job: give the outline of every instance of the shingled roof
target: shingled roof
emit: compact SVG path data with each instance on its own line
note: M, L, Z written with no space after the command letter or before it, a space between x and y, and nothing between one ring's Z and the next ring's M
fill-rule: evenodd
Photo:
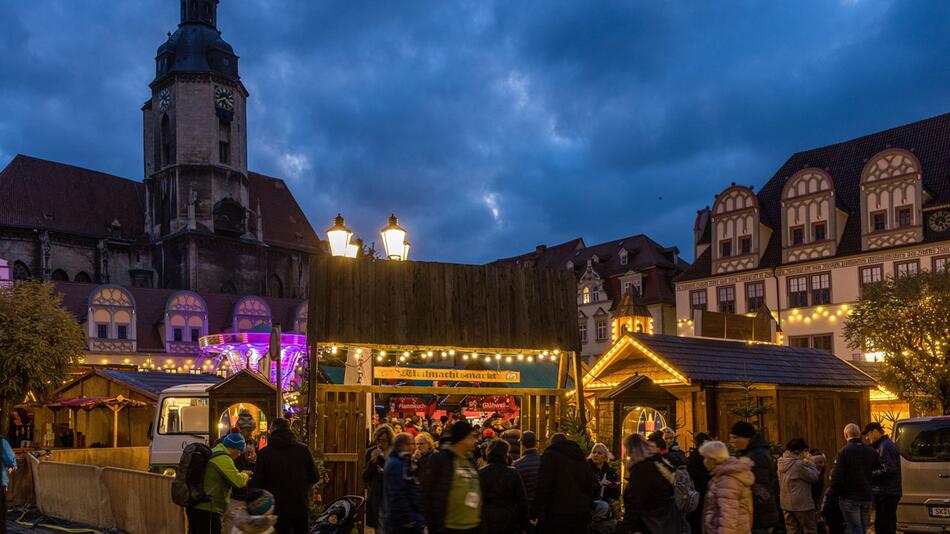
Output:
M18 154L0 173L0 206L0 226L41 229L94 238L119 238L131 241L145 236L145 185L141 182L75 166ZM270 245L312 251L320 248L320 241L284 180L252 172L248 172L249 209L262 209L264 241Z
M923 207L950 204L950 113L937 116L839 143L796 153L790 157L757 194L761 211L761 222L777 231L781 223L781 193L787 179L804 168L813 167L826 170L833 180L838 207L849 214L837 251L836 258L861 253L860 202L860 175L868 160L878 153L889 148L901 148L911 151L920 161L924 188L933 198ZM674 281L687 281L711 276L711 251L707 250L682 274ZM757 269L781 265L781 231L772 233ZM924 241L946 240L946 236L935 235L925 224ZM709 232L705 232L699 243L710 243Z
M793 386L807 386L876 387L875 382L866 374L832 354L821 350L764 344L750 344L745 342L704 338L641 334L626 334L663 360L690 381L711 382L744 382L749 380L759 383Z

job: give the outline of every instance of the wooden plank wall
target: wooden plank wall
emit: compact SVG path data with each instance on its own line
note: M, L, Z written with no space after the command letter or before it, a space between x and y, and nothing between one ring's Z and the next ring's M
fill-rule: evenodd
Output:
M379 261L358 261L346 258L320 256L311 262L310 284L311 288L308 332L312 332L321 342L430 347L467 347L471 348L580 351L580 342L577 328L576 283L573 274L565 270L558 270L489 265L484 266L421 262Z

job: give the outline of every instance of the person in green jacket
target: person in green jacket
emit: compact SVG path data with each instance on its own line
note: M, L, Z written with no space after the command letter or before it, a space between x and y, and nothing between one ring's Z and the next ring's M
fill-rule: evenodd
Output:
M228 508L232 489L246 487L248 480L248 474L238 471L234 463L234 459L242 454L245 446L245 441L243 435L236 433L231 433L224 437L219 444L212 448L212 456L207 465L204 476L204 490L210 499L187 509L188 529L189 534L221 534L222 528L222 516Z

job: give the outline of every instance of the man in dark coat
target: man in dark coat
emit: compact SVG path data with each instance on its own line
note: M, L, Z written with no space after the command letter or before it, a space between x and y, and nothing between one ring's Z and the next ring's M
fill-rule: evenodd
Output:
M585 455L577 443L567 439L564 434L558 433L552 436L550 444L542 455L535 494L532 504L531 516L537 521L537 532L544 533L585 532L591 519L594 498L593 491L596 481L587 463Z
M896 534L896 513L898 504L902 495L900 456L896 446L886 434L880 423L872 422L865 426L863 433L869 444L877 451L879 458L879 467L872 472L872 476L875 517L875 534Z
M686 518L691 528L691 534L701 534L702 530L702 514L704 507L705 496L708 486L710 478L710 474L704 463L704 460L698 449L707 441L711 441L711 437L707 433L700 432L694 435L694 447L691 448L686 462L687 471L699 496L699 503L696 510L686 514Z
M297 441L286 418L276 418L273 422L273 429L270 435L267 446L258 453L254 474L248 486L267 490L275 496L275 513L278 518L275 531L280 534L304 534L308 533L309 493L310 487L317 482L317 470L311 454L306 445Z
M537 448L536 435L533 431L526 431L522 433L521 442L521 457L514 462L514 466L520 475L524 484L527 497L529 504L533 502L534 498L541 458Z
M847 532L864 534L868 528L870 510L873 502L872 473L879 465L879 458L877 452L861 440L861 428L852 423L845 427L844 434L848 442L838 453L831 477L831 493L838 497L839 507L846 523Z
M483 534L509 534L522 532L528 525L528 503L521 477L515 468L508 465L509 443L502 439L495 439L489 443L486 452L487 464L479 470L483 503L482 513L483 521Z
M447 534L476 533L480 531L482 499L480 482L476 465L472 455L479 437L471 424L463 419L451 423L443 433L444 443L440 451L432 456L428 464L422 483L423 505L427 524L430 533Z
M737 451L739 457L749 458L753 463L752 471L755 477L755 481L752 488L753 496L753 523L752 534L766 533L772 528L778 525L780 517L777 502L777 472L775 464L772 459L768 444L762 435L752 424L745 421L741 421L734 424L730 432L730 442Z

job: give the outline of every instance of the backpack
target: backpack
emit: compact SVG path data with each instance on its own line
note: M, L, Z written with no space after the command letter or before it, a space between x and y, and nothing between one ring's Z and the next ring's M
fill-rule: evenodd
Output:
M700 497L699 493L695 488L694 484L685 466L681 466L676 468L673 474L674 484L674 501L677 508L680 512L687 513L693 512L698 508Z
M215 457L227 454L221 451L213 452L209 446L203 443L191 443L184 448L176 472L175 479L172 483L171 490L172 501L179 506L188 508L200 503L209 501L210 497L204 492L204 477L207 466L210 460Z

